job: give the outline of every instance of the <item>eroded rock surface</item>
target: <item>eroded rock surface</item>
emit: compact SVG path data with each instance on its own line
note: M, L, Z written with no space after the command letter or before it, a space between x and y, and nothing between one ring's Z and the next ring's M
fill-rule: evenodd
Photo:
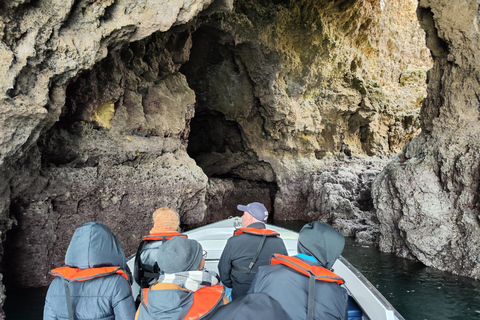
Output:
M392 161L375 181L372 192L380 224L380 248L385 251L394 252L401 256L417 258L428 266L475 278L480 278L480 217L479 212L480 169L479 165L480 145L479 82L480 54L479 47L478 6L477 2L427 1L420 0L417 12L420 22L427 35L427 45L431 50L435 64L429 74L428 95L421 110L422 133L410 142L398 156Z
M33 3L18 1L1 4L0 42L0 71L8 75L0 80L2 98L0 108L0 203L2 240L7 240L3 264L12 279L25 286L48 285L47 270L61 264L71 233L84 221L94 220L106 223L120 238L127 254L133 253L141 236L151 228L150 215L156 207L168 205L180 212L183 226L194 226L237 214L236 204L263 201L277 219L321 220L331 223L345 234L366 242L375 241L379 229L369 192L373 178L380 172L388 159L419 133L419 107L425 95L426 72L431 66L430 55L415 13L417 1L234 1L173 1L92 1L48 2L40 0ZM436 109L424 107L426 119ZM380 233L387 222L380 220Z
M367 3L360 1L348 5L321 1L306 2L296 1L285 3L236 1L234 12L203 17L192 34L192 47L190 60L180 69L197 95L196 115L192 120L188 151L209 177L242 179L275 185L274 214L279 219L311 219L311 209L307 204L311 175L333 163L351 160L361 162L364 156L391 156L419 132L419 107L424 95L426 72L430 64L428 52L423 45L423 34L415 17L416 2ZM400 24L404 33L397 32ZM254 201L263 201L260 196Z
M175 72L173 64L160 61L140 70L168 71L168 75L159 81L136 79L135 73L123 65L98 65L98 69L88 74L84 73L112 52L130 42L140 40L158 31L168 31L172 26L185 24L209 5L212 1L9 1L0 3L0 98L0 220L2 271L8 275L2 280L22 286L37 286L49 283L48 269L63 262L66 247L75 228L87 220L103 221L121 237L126 253L132 253L140 236L150 228L150 213L160 205L169 205L181 212L183 220L195 222L203 218L206 176L185 151L188 123L194 112L195 93L187 86L184 76ZM141 50L134 56L141 62L144 55ZM137 84L144 85L142 94L133 87ZM139 133L131 136L132 128L138 129ZM113 56L105 62L113 62L117 57ZM127 78L135 82L125 84Z

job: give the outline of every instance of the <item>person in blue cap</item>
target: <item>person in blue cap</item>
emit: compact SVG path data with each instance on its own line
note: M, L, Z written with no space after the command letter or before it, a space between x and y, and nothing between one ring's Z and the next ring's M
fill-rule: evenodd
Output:
M271 257L275 253L287 255L287 251L284 243L277 232L267 229L265 223L268 217L268 211L262 203L254 202L247 205L238 205L237 209L243 212L241 228L237 229L232 237L227 242L219 261L218 267L220 279L225 286L232 289L231 295L233 300L243 296L247 293L259 267L264 265L268 265Z

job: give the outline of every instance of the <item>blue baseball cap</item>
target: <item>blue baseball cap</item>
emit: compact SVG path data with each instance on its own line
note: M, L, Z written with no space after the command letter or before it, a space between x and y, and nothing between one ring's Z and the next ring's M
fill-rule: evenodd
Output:
M267 220L268 216L268 211L265 206L261 203L257 202L253 202L245 206L246 205L237 205L237 209L241 211L247 212L251 215L256 219L264 222Z

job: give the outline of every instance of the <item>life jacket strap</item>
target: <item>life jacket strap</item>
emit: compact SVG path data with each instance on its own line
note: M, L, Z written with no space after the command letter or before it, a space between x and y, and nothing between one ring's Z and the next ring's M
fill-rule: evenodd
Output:
M312 273L309 278L308 298L307 305L307 320L313 320L314 316L315 302L314 304L315 296L315 277Z
M256 252L253 258L249 264L248 268L237 266L233 264L232 263L232 268L237 271L248 274L254 273L258 273L256 271L252 271L253 266L254 266L263 247L267 236L269 236L267 234L263 234Z
M233 269L242 273L249 273L254 274L258 272L256 271L254 271L249 268L244 267L240 267L236 265L232 264L232 269Z
M160 272L144 272L144 277L152 278L154 279L158 279L160 275Z
M72 304L70 291L69 286L69 282L65 279L63 279L64 284L65 294L66 299L68 316L69 320L74 320L73 315L73 308Z
M263 235L258 247L255 255L250 263L248 267L249 271L248 270L247 274L250 274L253 267L256 262L261 251L264 245L267 235Z

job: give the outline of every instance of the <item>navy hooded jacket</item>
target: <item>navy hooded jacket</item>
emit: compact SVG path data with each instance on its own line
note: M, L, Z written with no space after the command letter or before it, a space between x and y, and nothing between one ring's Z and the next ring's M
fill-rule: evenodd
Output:
M284 265L261 266L253 281L248 293L257 293L262 292L267 294L278 302L293 320L307 320L307 309L309 277L302 274ZM299 259L305 263L314 266L322 266L330 270L342 251L345 243L345 237L328 225L315 221L304 226L299 234L297 249L300 254ZM314 320L346 320L348 316L348 294L346 289L336 283L320 281L315 281L314 310Z

